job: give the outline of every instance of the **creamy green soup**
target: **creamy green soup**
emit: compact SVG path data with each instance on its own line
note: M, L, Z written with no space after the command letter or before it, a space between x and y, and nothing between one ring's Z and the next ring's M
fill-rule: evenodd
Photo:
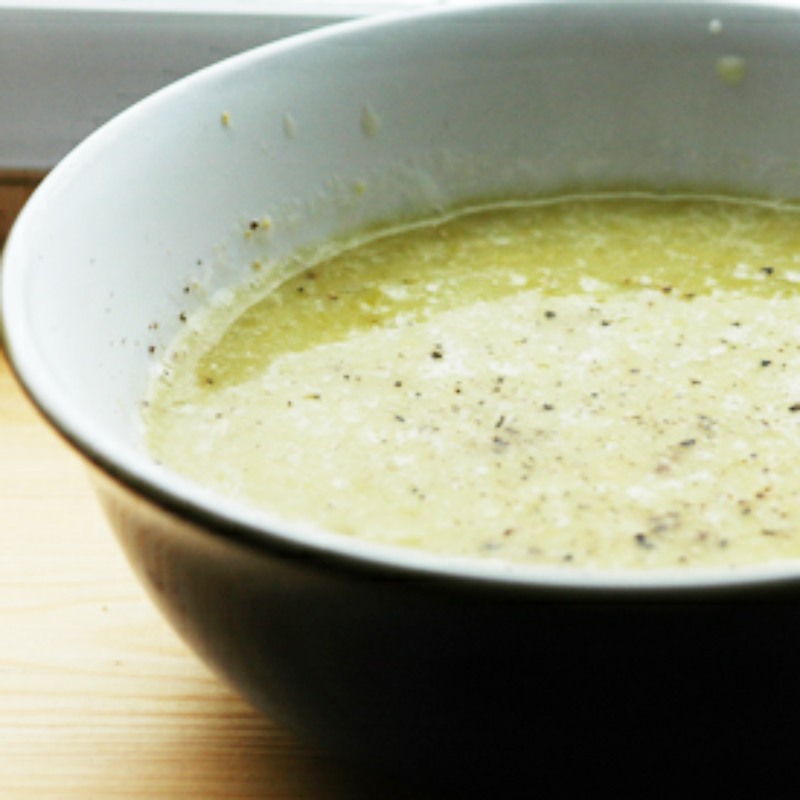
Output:
M472 210L346 242L332 255L312 257L277 287L268 277L206 308L174 343L155 378L144 410L148 445L157 459L198 481L271 512L356 537L453 556L610 569L751 564L800 556L800 471L796 467L800 425L800 211L794 206L723 198L629 196L573 197Z

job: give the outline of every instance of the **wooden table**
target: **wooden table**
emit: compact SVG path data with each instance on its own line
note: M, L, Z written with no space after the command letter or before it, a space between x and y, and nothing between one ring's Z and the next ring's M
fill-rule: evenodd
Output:
M19 389L0 350L0 800L70 800L259 798L263 800L395 800L421 796L309 749L290 734L259 715L210 674L162 620L137 583L102 516L78 457L47 427ZM14 217L41 175L0 172L0 247Z

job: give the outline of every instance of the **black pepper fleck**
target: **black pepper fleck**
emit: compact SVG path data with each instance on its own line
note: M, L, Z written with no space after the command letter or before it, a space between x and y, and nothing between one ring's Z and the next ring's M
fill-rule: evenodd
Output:
M652 549L653 545L652 543L645 534L640 532L635 534L634 539L637 545L645 549Z

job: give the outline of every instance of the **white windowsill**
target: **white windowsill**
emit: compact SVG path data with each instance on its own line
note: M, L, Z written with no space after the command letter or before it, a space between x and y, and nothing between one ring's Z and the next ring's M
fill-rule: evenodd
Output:
M195 70L252 47L319 26L374 13L451 4L444 0L251 0L71 0L0 0L0 169L47 170L93 130L120 111L155 90Z
M129 13L133 12L195 14L243 14L314 15L327 14L343 17L415 8L427 4L422 0L0 0L0 9L53 10L76 12L80 11ZM448 5L448 0L435 1L427 5Z

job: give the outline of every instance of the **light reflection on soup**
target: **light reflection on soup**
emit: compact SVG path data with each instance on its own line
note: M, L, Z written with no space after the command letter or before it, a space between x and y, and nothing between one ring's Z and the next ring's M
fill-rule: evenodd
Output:
M800 423L800 210L794 206L724 198L618 195L511 204L470 211L344 244L336 255L316 261L277 287L251 286L206 309L175 342L153 385L145 409L148 444L156 458L190 477L289 519L307 521L344 534L456 556L610 569L747 564L800 556L800 474L795 463Z

